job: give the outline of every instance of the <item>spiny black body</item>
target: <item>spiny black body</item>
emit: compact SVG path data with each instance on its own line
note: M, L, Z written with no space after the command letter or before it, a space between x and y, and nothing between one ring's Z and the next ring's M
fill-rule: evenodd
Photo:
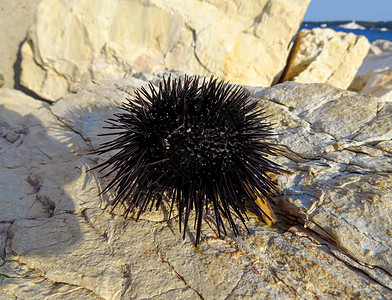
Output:
M141 88L135 92L136 97L121 106L122 112L107 121L112 132L102 135L116 135L116 138L103 144L95 153L101 154L114 150L118 151L110 158L96 167L101 171L109 167L110 171L106 176L115 173L114 177L102 192L114 189L116 196L112 203L115 207L119 202L126 205L125 217L131 212L137 211L137 218L147 209L151 210L154 205L158 208L162 200L167 198L171 203L170 214L176 204L179 214L179 225L184 224L184 238L190 212L195 209L196 245L200 240L202 216L208 205L212 204L219 236L222 230L227 234L222 217L227 219L234 233L238 235L238 229L233 218L234 214L245 224L246 213L245 202L249 201L259 214L269 216L256 203L255 199L269 200L278 193L275 183L270 180L266 172L279 173L284 172L281 167L268 159L268 155L275 155L276 150L270 140L273 134L272 127L255 101L251 102L249 93L241 87L218 81L212 77L199 82L199 77L185 77L181 79L164 79L157 90L150 82L149 89Z

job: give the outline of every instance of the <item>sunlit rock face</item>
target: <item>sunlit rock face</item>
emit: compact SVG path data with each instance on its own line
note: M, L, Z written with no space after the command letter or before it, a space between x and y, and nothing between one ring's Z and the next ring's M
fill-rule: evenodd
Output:
M149 72L166 68L173 68L194 74L207 75L213 74L225 80L240 84L269 86L278 78L286 63L289 45L299 27L310 0L210 1L155 0L149 1L140 0L134 1L106 0L97 2L89 0L76 1L43 0L38 9L35 23L31 26L27 39L22 48L22 84L44 98L54 100L72 90L74 84L81 81L106 77L122 78L138 72Z
M304 83L326 83L339 88L347 88L354 78L357 71L368 52L370 45L368 41L364 36L360 36L350 33L336 32L331 29L314 28L313 30L302 29L296 38L295 43L291 51L290 57L283 77L280 81L292 81Z
M372 44L370 53L364 60L355 77L349 88L351 90L367 94L371 94L382 98L386 101L392 101L392 42L384 40L375 40Z

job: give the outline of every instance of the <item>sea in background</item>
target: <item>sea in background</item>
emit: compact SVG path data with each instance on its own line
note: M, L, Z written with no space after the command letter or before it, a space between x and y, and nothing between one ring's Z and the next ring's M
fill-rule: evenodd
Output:
M331 26L327 23L320 24L309 24L305 22L301 25L300 30L304 29L308 29L310 30L317 27L325 28L329 28L334 30L348 33L351 32L357 35L362 35L366 37L369 41L371 43L376 40L380 39L385 40L392 41L392 30L384 28L382 29L375 28L371 29L366 28L364 29L347 28L335 26Z

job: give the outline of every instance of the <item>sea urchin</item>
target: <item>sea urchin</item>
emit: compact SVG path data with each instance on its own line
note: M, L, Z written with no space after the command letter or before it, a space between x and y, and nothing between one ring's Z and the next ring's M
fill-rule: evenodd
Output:
M116 117L106 121L110 126L104 127L113 131L102 135L117 135L115 139L102 144L95 153L101 154L114 150L118 151L106 161L95 167L101 171L107 168L111 171L104 176L114 173L113 178L102 192L114 189L116 196L112 203L114 207L120 202L126 205L125 217L131 212L137 211L137 218L147 209L151 210L154 205L158 208L164 198L171 203L170 215L175 204L178 208L180 229L184 223L184 236L191 210L195 210L196 244L199 244L203 212L212 206L219 236L222 230L226 233L222 216L227 219L235 236L239 233L233 215L238 217L245 225L246 211L245 202L249 202L260 216L273 223L275 217L267 202L278 193L276 185L269 177L267 172L278 173L285 172L279 165L268 159L268 155L276 155L276 149L271 141L272 127L255 101L251 101L250 95L244 88L219 81L213 77L209 79L185 76L181 79L165 78L157 90L150 82L149 89L141 88L135 91L136 97L121 106L122 112L114 115Z

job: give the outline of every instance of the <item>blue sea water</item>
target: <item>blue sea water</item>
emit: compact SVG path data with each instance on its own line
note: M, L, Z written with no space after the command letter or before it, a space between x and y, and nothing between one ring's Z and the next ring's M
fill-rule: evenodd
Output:
M392 41L392 30L384 31L379 30L363 29L364 30L358 29L348 29L337 27L327 27L336 31L347 32L351 32L357 35L362 35L366 37L369 41L371 43L376 40L380 39L385 40ZM308 29L310 30L314 28L320 26L302 25L301 24L300 30L304 29Z

